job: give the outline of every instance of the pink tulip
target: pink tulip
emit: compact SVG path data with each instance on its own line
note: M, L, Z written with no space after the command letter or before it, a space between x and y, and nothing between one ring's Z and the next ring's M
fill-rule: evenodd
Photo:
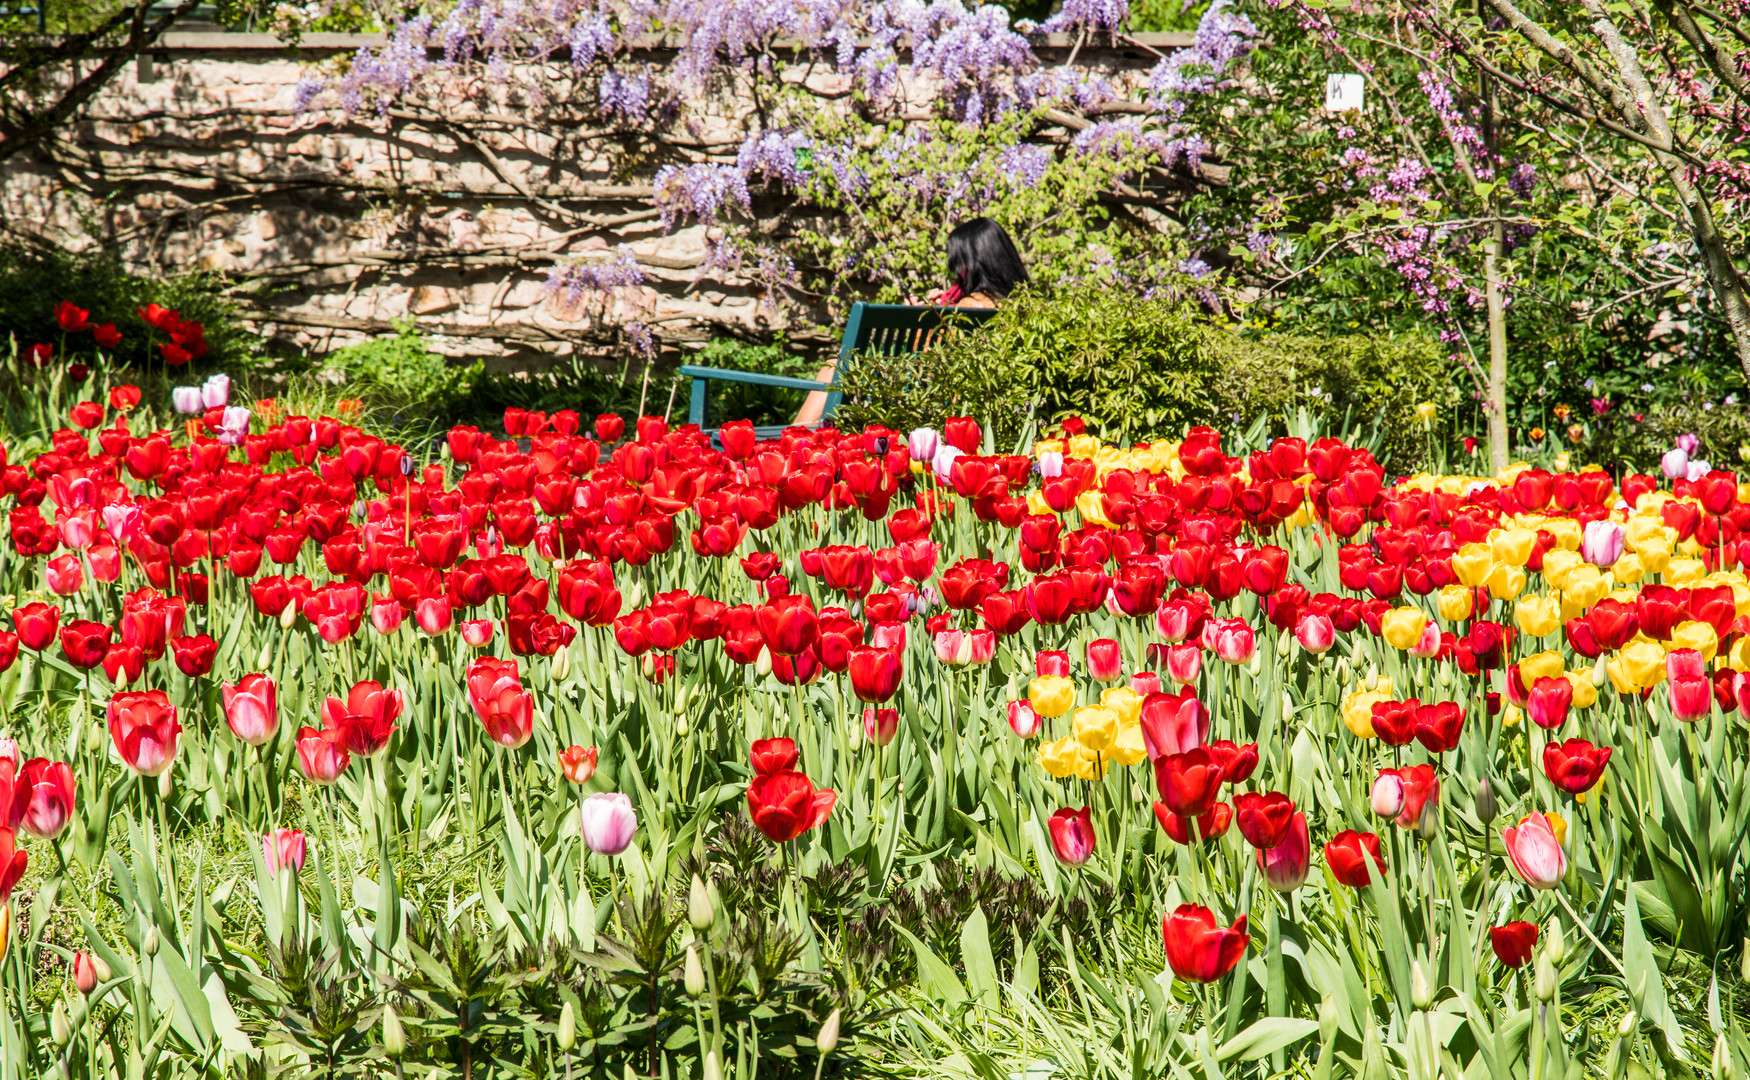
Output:
M1690 677L1704 677L1706 673L1706 661L1700 651L1693 649L1677 649L1668 653L1665 658L1666 673L1669 678Z
M277 730L277 689L274 680L265 674L251 674L241 677L235 685L228 683L221 686L221 698L229 726L239 739L252 746L261 746L272 740Z
M84 568L77 555L65 554L48 561L44 568L45 583L49 591L59 596L69 596L79 591L84 583Z
M466 644L472 647L478 648L486 646L491 640L494 629L493 620L485 619L465 620L459 626L461 636Z
M1587 522L1582 532L1581 555L1587 563L1601 568L1613 566L1623 553L1625 542L1624 529L1606 518Z
M1227 619L1211 619L1205 624L1202 636L1202 643L1224 661L1234 665L1244 664L1250 661L1256 652L1256 638L1253 630L1243 619L1231 618Z
M1270 888L1281 893L1292 893L1307 880L1310 865L1311 843L1305 813L1298 811L1293 815L1286 840L1275 848L1257 851L1256 856L1259 869Z
M1671 708L1676 719L1686 722L1694 722L1709 715L1714 704L1712 682L1704 676L1671 676L1667 681Z
M1175 683L1182 686L1197 682L1200 675L1203 651L1202 646L1196 643L1183 643L1166 646L1166 665L1168 677Z
M296 743L301 768L306 778L319 785L326 786L334 784L350 765L350 755L344 746L328 738L321 729L305 726L298 732Z
M879 622L874 625L869 643L876 648L905 650L906 642L906 624L902 622Z
M1159 674L1152 672L1136 672L1131 675L1128 682L1129 689L1143 697L1162 691L1162 684Z
M276 878L283 868L289 868L295 873L302 871L306 857L306 838L304 832L289 828L279 828L263 836L264 859L268 873Z
M954 666L964 665L970 662L972 653L972 644L968 632L955 629L937 631L933 639L933 645L936 658L942 664Z
M1512 868L1519 877L1534 889L1547 890L1558 884L1566 872L1566 857L1547 816L1534 812L1521 819L1517 826L1502 829L1502 837Z
M1294 633L1297 641L1302 648L1312 653L1322 655L1334 645L1335 629L1332 621L1327 614L1310 612L1301 615L1294 626Z
M400 602L391 597L374 598L371 608L371 622L374 630L379 634L386 635L394 633L402 623L405 617L405 611Z
M1008 723L1015 735L1022 739L1029 739L1038 734L1042 720L1032 708L1030 699L1023 698L1008 704L1007 715Z
M627 796L621 793L597 793L583 800L580 810L580 831L586 844L593 853L610 856L619 854L629 847L637 826L636 815Z
M1400 777L1394 772L1386 772L1378 776L1372 787L1370 795L1370 805L1374 814L1383 818L1395 818L1402 812L1404 804L1404 786Z
M1176 694L1153 694L1144 699L1140 712L1140 723L1146 751L1152 760L1187 752L1203 745L1209 730L1209 714L1200 701L1188 687Z
M970 643L969 663L980 665L990 663L993 659L996 646L996 635L992 630L979 628L967 632Z

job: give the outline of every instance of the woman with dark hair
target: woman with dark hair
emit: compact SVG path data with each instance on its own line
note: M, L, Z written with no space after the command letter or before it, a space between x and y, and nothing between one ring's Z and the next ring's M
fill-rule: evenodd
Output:
M1029 279L1016 247L1001 226L989 218L979 217L962 223L949 234L947 245L948 267L955 280L954 284L931 298L937 303L947 306L991 308Z
M1027 272L1016 247L1003 228L991 218L977 217L964 222L951 231L947 243L947 264L954 283L929 295L924 302L933 305L966 308L994 308L1028 280ZM794 424L812 426L820 421L828 394L825 390L809 392ZM817 381L828 382L835 376L836 358L819 371Z

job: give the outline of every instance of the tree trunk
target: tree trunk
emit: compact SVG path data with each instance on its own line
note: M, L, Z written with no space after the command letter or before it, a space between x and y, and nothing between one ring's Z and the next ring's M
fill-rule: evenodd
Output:
M1503 243L1503 225L1495 223L1485 249L1485 283L1488 329L1489 366L1488 399L1486 403L1492 468L1497 474L1508 465L1510 456L1509 434L1506 413L1507 350L1504 305L1499 275L1499 257Z

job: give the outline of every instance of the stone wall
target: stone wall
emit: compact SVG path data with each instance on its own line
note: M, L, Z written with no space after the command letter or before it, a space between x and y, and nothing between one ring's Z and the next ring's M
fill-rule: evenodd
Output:
M7 228L30 231L64 245L113 247L133 269L157 274L195 267L228 274L260 331L290 345L319 352L391 330L394 321L412 315L442 353L516 364L604 348L617 338L613 325L634 317L653 329L669 353L725 332L749 335L772 329L783 314L764 308L757 290L734 281L698 280L706 236L696 224L666 234L650 200L655 161L645 135L604 126L587 112L548 105L542 125L531 126L527 112L468 85L438 86L445 108L410 101L383 115L294 114L294 87L311 69L331 68L381 35L308 34L294 52L268 34L174 33L104 90L53 153L10 160L0 187L0 217ZM555 261L606 255L628 244L646 277L644 285L616 296L611 309L568 307L542 284ZM664 140L664 151L731 156L744 135L745 109L729 92L693 111L703 120ZM1162 50L1189 45L1190 35L1145 35L1124 47L1083 48L1077 62L1121 80L1151 68ZM816 89L836 90L831 72L804 72ZM1070 43L1056 40L1039 48L1046 63ZM664 64L663 49L652 47L649 63Z

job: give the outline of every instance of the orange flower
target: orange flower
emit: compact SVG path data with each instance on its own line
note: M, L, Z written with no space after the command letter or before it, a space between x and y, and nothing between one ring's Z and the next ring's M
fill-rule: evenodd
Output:
M1554 406L1553 412L1558 420L1566 420L1571 411L1569 407L1566 404Z
M363 408L362 399L352 398L338 400L336 407L338 412L344 415L355 415L361 412Z
M1533 427L1528 433L1530 438L1535 442L1541 442L1545 434L1544 429L1537 427Z

